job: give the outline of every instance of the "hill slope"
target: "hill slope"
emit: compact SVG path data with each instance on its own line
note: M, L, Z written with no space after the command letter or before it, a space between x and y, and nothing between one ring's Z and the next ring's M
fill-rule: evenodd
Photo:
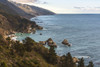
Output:
M17 16L18 13L19 15L24 17L27 18L31 18L33 16L31 15L30 15L25 12L21 9L17 7L11 3L6 0L0 0L0 4L1 3L10 8L9 11L10 9L10 13L13 13L14 12ZM9 12L7 11L6 11L7 13ZM5 7L4 9L6 9ZM14 11L12 11L12 10L13 10ZM15 13L15 12L16 12L17 13Z
M11 11L6 11L7 13L11 13L12 12L13 14L16 14L16 15L19 14L21 16L25 18L31 19L30 18L37 16L37 15L46 15L47 14L49 15L49 14L55 14L54 13L47 10L33 6L33 7L31 6L30 8L32 8L33 11L28 10L28 8L25 7L26 5L24 5L23 6L21 4L19 5L19 4L16 4L15 3L14 4L6 0L0 0L0 3L5 5L5 6L8 6ZM6 8L3 8L7 10ZM29 7L28 5L27 5ZM33 8L34 7L34 8ZM40 11L41 10L41 11Z
M6 3L3 1L7 1L6 0L2 1L1 3L1 0L0 0L1 4L0 2L0 34L4 34L4 35L16 32L22 32L26 33L35 32L36 29L41 29L43 28L39 26L34 22L30 21L24 18L19 16L16 11L11 8L10 7L5 5L4 3L3 5L3 2ZM30 30L30 28L31 28L31 29Z
M56 14L48 10L38 7L31 5L33 6L25 4L24 4L13 2L12 3L18 7L23 10L27 13L35 16L42 15L49 15Z

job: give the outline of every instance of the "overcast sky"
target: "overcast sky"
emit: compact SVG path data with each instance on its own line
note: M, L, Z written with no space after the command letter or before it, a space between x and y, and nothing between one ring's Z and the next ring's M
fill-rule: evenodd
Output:
M29 3L27 4L39 6L47 9L57 13L100 13L100 0L39 0L39 1L35 3L34 4L32 0L13 0L16 1L20 2L25 1L29 1L27 2L23 2L25 3Z

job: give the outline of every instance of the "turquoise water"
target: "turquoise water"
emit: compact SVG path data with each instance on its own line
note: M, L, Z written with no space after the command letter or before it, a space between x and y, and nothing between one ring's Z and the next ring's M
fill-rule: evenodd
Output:
M44 41L48 39L49 38L51 38L57 43L58 47L56 49L56 53L59 55L63 55L69 52L74 56L80 57L84 57L86 61L87 64L88 61L86 60L93 60L95 65L95 67L100 67L100 15L90 14L65 14L61 15L54 15L40 16L36 17L30 20L34 20L38 22L36 23L44 27L44 30L39 30L35 33L37 34L22 34L24 35L16 34L19 36L18 39L19 40L21 40L28 36L35 40L36 41L42 41L40 40ZM68 47L60 43L65 39L66 39L73 45L70 47ZM39 35L41 33L44 35Z

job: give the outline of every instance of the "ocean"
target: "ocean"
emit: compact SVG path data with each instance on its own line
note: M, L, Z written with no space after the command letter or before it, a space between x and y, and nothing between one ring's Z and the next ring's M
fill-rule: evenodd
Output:
M55 42L56 42L58 47L55 49L57 54L61 56L61 55L65 55L69 52L71 53L73 57L74 57L74 56L79 58L84 57L86 65L90 60L91 62L91 59L94 63L95 67L100 67L100 15L98 14L60 14L56 15L52 15L38 16L34 18L31 19L31 21L35 21L41 26L45 28L43 30L39 30L34 34L25 34L21 35L20 33L15 34L19 37L16 39L21 40L22 40L26 37L30 37L36 41L38 42L39 41L44 41L48 39L48 38L52 38L54 41ZM64 39L67 39L72 46L70 47L66 46L61 43ZM42 33L42 35L39 34Z

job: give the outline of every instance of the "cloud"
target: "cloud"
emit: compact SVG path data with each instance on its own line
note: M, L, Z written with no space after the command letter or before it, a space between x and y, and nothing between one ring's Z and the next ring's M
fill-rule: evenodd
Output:
M100 9L100 7L96 7L94 8Z
M93 7L88 6L84 7L72 7L74 8L76 12L89 13L100 13L100 7Z
M83 9L85 7L73 7L76 9Z

